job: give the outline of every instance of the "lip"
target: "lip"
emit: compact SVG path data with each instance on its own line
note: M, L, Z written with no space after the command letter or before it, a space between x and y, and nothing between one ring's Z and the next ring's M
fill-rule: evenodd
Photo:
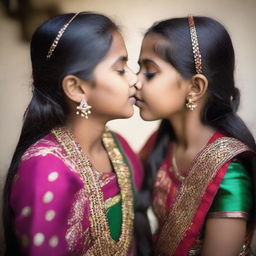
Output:
M137 97L134 98L136 98L136 102L135 105L139 107L141 107L144 103L144 101Z
M130 95L129 100L133 105L136 104L136 100L135 96L131 96Z

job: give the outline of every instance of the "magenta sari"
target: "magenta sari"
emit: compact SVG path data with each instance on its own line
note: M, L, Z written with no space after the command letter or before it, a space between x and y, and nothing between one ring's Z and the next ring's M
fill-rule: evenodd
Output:
M82 152L79 145L65 129L60 129L36 142L24 154L20 163L13 185L11 195L11 204L14 214L15 231L19 242L21 254L41 256L60 255L102 255L102 251L116 255L133 255L134 251L133 230L133 208L134 197L141 184L141 166L136 156L127 143L122 137L107 130L105 134L106 146L115 171L108 173L102 173L94 169L84 156L80 156ZM81 164L82 159L87 164L85 169ZM114 159L119 160L117 164Z

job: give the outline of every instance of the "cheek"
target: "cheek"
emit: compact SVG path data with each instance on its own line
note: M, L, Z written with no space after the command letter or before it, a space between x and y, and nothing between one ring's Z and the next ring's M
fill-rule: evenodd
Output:
M142 95L143 99L148 107L157 108L166 105L166 103L168 103L170 96L171 91L168 85L159 83L158 84L157 81L155 83L147 84L142 88Z
M141 109L141 115L147 116L147 118L156 119L165 118L174 113L183 109L185 104L183 103L185 102L184 93L175 86L173 86L169 83L160 85L160 82L159 85L156 85L146 88L146 86L142 92L143 98L145 102L145 107Z
M102 114L125 117L130 117L133 113L133 107L129 101L128 96L129 98L129 88L127 84L123 81L119 79L109 79L106 81L98 81L94 90L92 99L91 104L95 113Z
M128 88L127 84L123 81L119 79L107 79L106 78L107 82L102 81L102 82L98 84L98 90L99 88L98 95L98 99L103 101L107 101L113 103L115 103L115 101L122 101L127 100L128 94Z

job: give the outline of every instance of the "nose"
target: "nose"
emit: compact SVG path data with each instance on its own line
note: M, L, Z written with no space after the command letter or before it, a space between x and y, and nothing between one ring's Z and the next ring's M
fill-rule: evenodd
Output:
M143 85L143 78L141 72L139 72L136 74L137 78L137 83L133 86L135 86L137 90L141 90Z
M138 78L137 77L135 78L130 81L129 82L129 87L131 87L135 86L135 88L138 81Z
M127 70L127 80L129 84L130 88L131 87L135 86L138 81L138 78L136 74L128 67Z
M135 86L137 90L141 90L142 88L142 84L141 79L140 81L138 77L136 84L133 86Z

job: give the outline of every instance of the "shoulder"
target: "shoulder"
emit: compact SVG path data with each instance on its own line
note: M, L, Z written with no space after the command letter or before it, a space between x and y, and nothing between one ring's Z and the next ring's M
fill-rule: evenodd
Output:
M29 195L30 193L36 195L44 190L44 187L46 191L49 186L57 189L59 194L60 193L66 190L76 190L80 189L82 185L82 181L75 169L75 164L69 159L65 155L61 148L50 134L48 135L42 139L41 139L26 150L22 157L15 176L12 188L12 198L16 200L26 194Z
M36 142L27 149L24 153L21 159L21 161L25 161L30 159L32 158L41 157L45 157L50 155L54 155L60 157L63 155L63 151L62 151L60 146L57 142L53 135L49 134L47 135Z
M50 166L61 167L65 169L74 170L76 169L76 165L72 159L68 158L66 154L60 145L52 134L48 134L48 135L39 140L28 148L24 153L22 157L21 156L21 161L19 166L19 170L22 165L30 163L33 167L44 165L45 168L50 168Z
M212 135L212 136L208 142L207 144L217 143L220 146L217 148L221 150L223 147L229 150L240 153L241 152L249 152L253 153L253 151L244 143L238 139L224 134L224 133L217 131Z
M234 159L229 165L227 169L226 173L221 183L218 191L215 197L213 204L212 204L210 212L219 212L223 215L223 211L228 216L227 212L229 212L229 215L233 217L245 218L246 220L252 212L253 208L253 182L250 173L244 164L237 159ZM219 216L219 213L209 214L214 216L216 215Z

